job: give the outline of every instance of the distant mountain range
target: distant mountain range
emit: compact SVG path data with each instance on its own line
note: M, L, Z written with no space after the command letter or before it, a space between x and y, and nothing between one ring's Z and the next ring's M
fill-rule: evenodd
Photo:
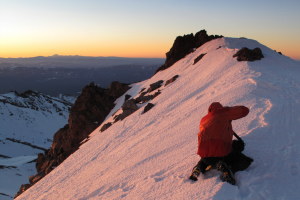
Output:
M74 56L63 56L56 55L47 57L17 58L0 58L0 93L6 93L12 91L23 92L30 89L31 90L39 91L50 95L57 96L61 94L77 96L83 87L89 83L94 82L104 88L108 87L112 81L118 81L126 83L131 83L140 81L148 78L153 75L156 69L163 64L164 59L158 58L132 58L110 57L96 57Z

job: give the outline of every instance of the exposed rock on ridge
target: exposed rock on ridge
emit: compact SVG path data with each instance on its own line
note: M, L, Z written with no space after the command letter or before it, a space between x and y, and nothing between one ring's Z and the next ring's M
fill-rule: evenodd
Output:
M125 96L125 101L121 107L121 111L122 113L114 115L113 120L114 121L108 122L101 127L100 131L102 132L109 128L111 125L119 121L124 119L139 109L139 108L143 106L141 105L152 100L160 94L162 92L158 89L163 85L164 81L163 80L159 80L159 81L152 83L147 90L144 88L140 91L140 95L136 98L131 98L131 96L127 94ZM143 112L144 113L148 111L155 106L151 103L148 103ZM174 81L178 78L178 75L173 77Z
M264 57L260 48L256 48L252 50L247 48L248 47L245 47L241 49L234 55L233 56L233 57L237 57L237 60L240 61L251 61L260 60Z
M158 68L156 72L164 70L168 68L176 62L190 53L193 52L194 49L199 47L211 40L223 37L224 36L214 35L207 35L207 34L206 30L202 30L193 35L192 33L187 35L182 36L178 36L175 40L171 49L166 54L166 60L164 64L159 68Z
M118 82L113 82L109 88L110 89L104 89L97 86L93 83L90 84L83 89L81 95L77 99L74 105L71 109L67 125L66 125L55 133L53 142L51 148L44 154L39 154L36 164L37 174L29 178L30 184L22 185L16 196L20 195L24 191L37 182L61 163L70 155L78 149L82 141L87 138L90 133L102 123L107 115L114 106L114 101L123 94L130 88L127 84L123 84Z

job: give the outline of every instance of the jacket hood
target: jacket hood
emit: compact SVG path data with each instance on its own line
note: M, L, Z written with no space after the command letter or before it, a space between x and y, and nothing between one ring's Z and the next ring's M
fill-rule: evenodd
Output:
M222 104L218 102L213 102L209 107L208 112L210 112L223 108Z

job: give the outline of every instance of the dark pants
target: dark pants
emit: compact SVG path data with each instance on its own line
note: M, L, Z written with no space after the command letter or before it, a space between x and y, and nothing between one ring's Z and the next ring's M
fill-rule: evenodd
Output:
M237 144L236 139L233 144L232 152L226 156L222 157L211 157L201 158L197 165L194 167L197 168L202 172L200 173L205 173L207 167L210 166L215 169L217 169L221 171L225 169L227 170L230 169L233 173L244 170L249 167L253 160L253 159L245 155L241 152L243 149L233 146ZM227 167L223 167L220 165L223 165Z

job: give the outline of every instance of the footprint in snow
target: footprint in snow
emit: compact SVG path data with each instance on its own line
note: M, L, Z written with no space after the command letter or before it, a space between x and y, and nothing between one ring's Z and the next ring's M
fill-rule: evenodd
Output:
M161 171L160 171L150 176L150 177L154 179L155 182L159 182L164 180L166 177L167 176L164 176L165 171L163 170Z

